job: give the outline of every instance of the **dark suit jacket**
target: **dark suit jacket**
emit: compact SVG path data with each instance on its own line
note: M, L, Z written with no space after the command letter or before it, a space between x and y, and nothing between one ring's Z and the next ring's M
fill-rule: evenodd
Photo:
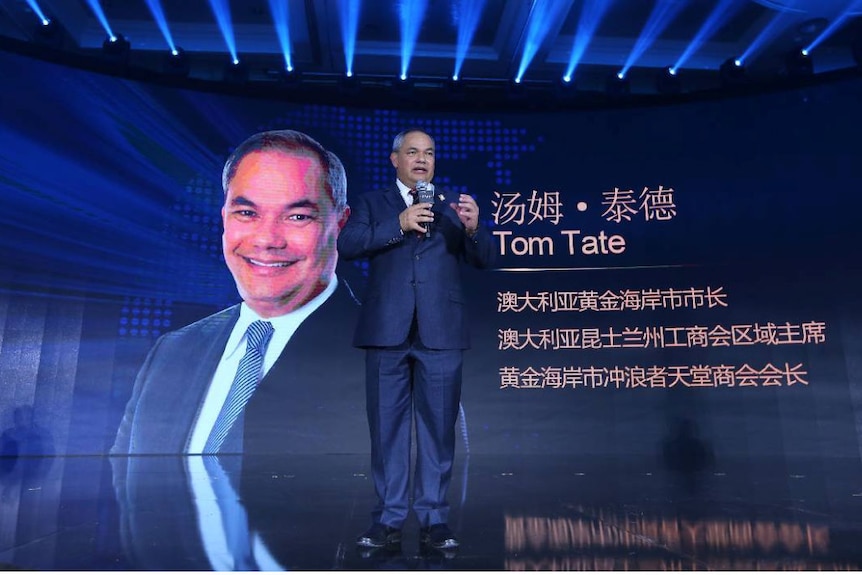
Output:
M352 347L344 326L352 320L359 308L348 287L341 280L334 294L301 324L259 386L245 410L244 453L363 453L368 451L364 415L363 358ZM111 453L116 454L175 454L184 452L200 407L231 331L239 316L238 304L164 336L154 345L138 375Z
M208 570L208 563L198 533L195 505L189 489L185 457L176 456L184 451L203 398L233 326L239 317L239 306L234 306L160 338L152 349L138 375L131 398L111 452L114 484L119 507L121 536L126 553L137 570ZM296 476L301 477L309 457L327 453L367 453L369 449L364 406L364 360L361 352L351 346L349 331L344 326L353 322L359 307L348 287L341 280L335 293L300 325L246 407L244 437L245 454L241 478L235 488L249 513L249 529L262 529L255 517L281 513L284 518L300 502L308 498L307 492L288 498L289 488L277 505L271 500L264 504L251 498L256 484L246 482L261 477L260 466L249 462L276 460L268 468L281 471L297 466ZM125 454L172 454L164 457L129 457ZM154 550L151 542L172 542ZM287 460L278 454L297 454ZM318 474L306 480L320 482Z
M481 226L472 239L466 235L463 225L448 204L457 201L458 194L436 191L434 207L435 219L430 238L417 239L412 231L402 236L398 216L406 206L395 183L389 188L361 195L351 202L351 214L338 239L339 254L346 259L368 257L370 266L367 290L353 342L358 347L378 347L398 345L405 341L416 310L420 338L427 347L438 349L466 349L470 345L465 310L466 303L462 289L460 263L465 262L480 268L490 267L494 260L494 246L489 232Z

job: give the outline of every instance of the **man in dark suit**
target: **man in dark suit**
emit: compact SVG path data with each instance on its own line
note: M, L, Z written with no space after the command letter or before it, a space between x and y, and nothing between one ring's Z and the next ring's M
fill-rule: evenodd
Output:
M222 209L224 258L244 302L159 338L140 370L113 447L112 454L321 452L363 450L359 445L344 446L356 432L345 428L344 400L351 397L352 347L336 326L359 309L348 287L336 277L336 239L347 218L345 170L339 159L306 134L287 130L258 133L239 145L227 161L223 171L225 202ZM219 448L206 445L227 398L246 346L246 331L253 322L266 322L270 331L257 378L261 381ZM327 432L326 425L341 425L337 431Z
M266 549L267 534L254 515L269 516L273 510L251 497L266 454L304 454L364 452L368 441L355 431L362 427L360 355L340 325L358 313L358 304L346 284L336 277L336 239L349 214L346 199L346 174L339 159L306 134L286 130L258 133L236 147L223 169L223 254L243 302L159 338L139 372L112 450L112 455L183 454L187 457L112 457L124 547L137 568L158 570L168 568L244 570L287 564L271 558L287 551L277 546ZM150 542L164 539L166 531L172 541L183 542L174 548L153 554ZM246 403L234 403L235 390L250 381L258 385L245 388ZM167 481L150 481L154 477L167 477Z
M411 454L411 431L415 419L417 452L412 505L420 522L422 545L442 550L458 547L458 542L448 526L449 507L446 498L454 458L455 425L459 409L463 350L469 347L465 300L461 285L461 262L480 268L490 267L495 257L490 233L479 225L479 209L473 197L434 191L434 202L416 202L415 188L432 186L435 164L433 139L422 130L412 129L396 135L390 159L398 179L387 189L361 195L352 202L350 217L338 239L338 250L345 259L367 257L370 265L368 285L353 343L366 351L366 407L371 440L372 471L378 502L372 513L373 525L356 540L359 546L372 548L397 546L401 540L401 529L410 509L408 490Z

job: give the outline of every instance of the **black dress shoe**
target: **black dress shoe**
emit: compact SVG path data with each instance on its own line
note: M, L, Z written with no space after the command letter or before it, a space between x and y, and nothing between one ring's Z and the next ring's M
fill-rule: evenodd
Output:
M380 548L385 547L390 548L400 546L401 542L401 530L390 526L375 522L372 526L357 538L356 545L361 547L372 548Z
M420 534L420 544L431 548L440 550L447 549L455 549L459 547L459 543L454 534L445 523L432 525L429 527L421 529Z

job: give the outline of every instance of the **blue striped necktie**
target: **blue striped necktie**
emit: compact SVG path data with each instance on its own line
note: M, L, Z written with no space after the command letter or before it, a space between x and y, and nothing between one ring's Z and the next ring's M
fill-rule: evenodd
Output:
M218 453L232 427L236 423L250 398L261 380L264 352L274 330L271 323L257 320L250 325L246 332L247 345L245 354L240 360L236 374L226 399L218 416L204 448L204 453Z

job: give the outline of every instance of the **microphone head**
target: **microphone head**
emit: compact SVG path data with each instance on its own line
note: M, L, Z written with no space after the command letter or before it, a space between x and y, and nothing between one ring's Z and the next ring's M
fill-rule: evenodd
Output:
M419 203L434 203L434 186L423 180L418 180L415 187L417 193Z

